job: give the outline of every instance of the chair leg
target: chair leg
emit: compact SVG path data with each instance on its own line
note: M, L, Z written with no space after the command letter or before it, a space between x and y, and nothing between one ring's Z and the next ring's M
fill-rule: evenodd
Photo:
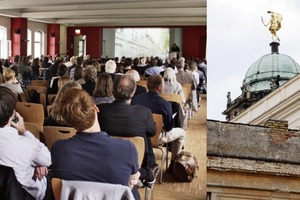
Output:
M168 143L166 143L166 159L165 157L166 163L166 171L168 168Z
M163 165L165 161L165 153L163 148L162 147L158 147L161 151L161 156L160 171L160 178L159 183L162 184L163 170Z

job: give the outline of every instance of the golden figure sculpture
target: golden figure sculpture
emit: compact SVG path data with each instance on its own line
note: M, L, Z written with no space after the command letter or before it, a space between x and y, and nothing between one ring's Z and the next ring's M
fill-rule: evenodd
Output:
M281 14L280 14L272 11L268 11L266 12L271 14L271 18L269 22L266 24L264 23L263 18L262 16L261 18L262 22L265 26L269 26L269 31L271 32L272 36L272 40L274 41L278 40L280 43L280 40L276 33L281 27L281 22L283 18Z

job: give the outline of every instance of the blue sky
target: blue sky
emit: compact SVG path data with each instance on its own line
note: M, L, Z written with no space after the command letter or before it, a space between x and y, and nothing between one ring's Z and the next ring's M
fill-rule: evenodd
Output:
M279 48L279 53L288 55L293 58L296 62L300 63L300 0L208 0L207 6L208 10L207 19L207 50L208 72L208 95L207 99L208 105L207 118L212 119L225 121L225 116L221 114L226 108L226 104L227 100L226 96L228 91L230 91L232 100L238 97L241 93L240 88L245 75L249 67L262 56L271 52L269 44L272 40L271 35L267 27L262 24L261 17L263 17L265 23L269 22L270 16L267 11L273 11L281 14L283 17L281 28L277 33L281 41Z

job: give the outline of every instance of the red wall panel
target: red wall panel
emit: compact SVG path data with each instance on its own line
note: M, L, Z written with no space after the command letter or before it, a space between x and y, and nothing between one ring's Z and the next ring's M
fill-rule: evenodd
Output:
M206 26L190 26L186 27L182 27L182 53L183 57L190 58L192 57L197 58L205 58L206 56Z
M75 29L80 29L80 35L85 35L86 37L86 54L91 56L93 58L97 58L101 56L102 54L102 38L103 40L102 33L102 28L100 27L68 27L67 30L67 53L69 56L73 56L74 52L74 43Z
M11 31L12 49L12 56L18 55L23 56L27 56L27 26L28 26L26 18L11 18Z
M47 55L51 55L54 58L56 54L60 54L60 25L58 24L48 24L47 27Z

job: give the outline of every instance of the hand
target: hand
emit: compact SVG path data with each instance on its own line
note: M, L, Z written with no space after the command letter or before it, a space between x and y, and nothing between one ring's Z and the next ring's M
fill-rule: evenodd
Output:
M40 180L45 176L48 174L48 168L46 167L38 166L36 167L35 168L35 172L33 178L34 180L38 179Z
M26 130L24 123L24 120L22 116L17 112L15 114L18 119L18 122L16 123L12 121L11 120L11 125L16 128L19 132L19 134L24 134Z
M134 186L135 185L137 184L140 176L140 172L138 171L137 173L130 176L130 179L129 186L131 190Z

